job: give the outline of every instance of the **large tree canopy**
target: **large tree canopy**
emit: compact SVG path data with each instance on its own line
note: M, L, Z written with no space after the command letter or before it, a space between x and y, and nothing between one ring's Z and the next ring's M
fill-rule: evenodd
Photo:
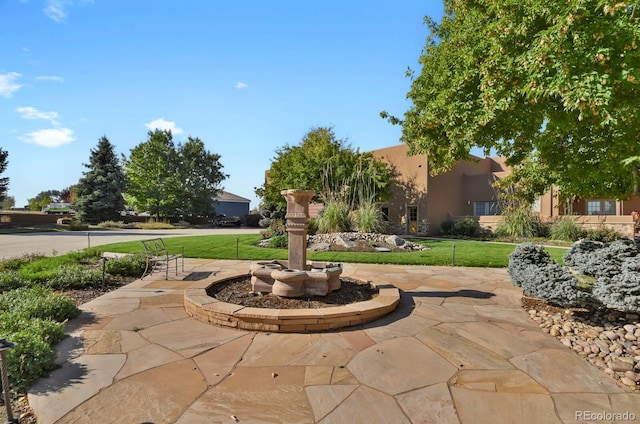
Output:
M123 158L128 187L125 196L129 204L139 211L147 211L157 217L184 216L211 216L215 214L214 200L221 189L220 184L228 176L221 172L222 167L219 155L208 152L200 139L189 137L187 143L175 145L170 131L156 130L148 132L148 140L131 149L130 158Z
M229 176L220 171L223 167L220 161L220 155L207 151L203 142L198 138L189 137L186 143L178 145L177 156L179 162L177 170L178 179L183 195L179 197L179 214L185 216L212 216L215 212L215 198L221 190L221 182Z
M117 220L124 209L123 191L125 190L125 176L113 146L104 135L99 141L96 149L91 151L89 164L84 164L88 171L83 173L83 177L79 181L75 188L75 195L74 208L77 213L77 217L82 221L94 224L110 220Z
M390 194L390 185L393 178L392 172L385 163L376 159L369 153L361 153L353 149L343 140L337 139L331 127L316 127L307 132L299 145L292 146L287 145L276 150L276 155L272 160L266 183L255 191L266 205L285 205L286 201L280 192L287 189L316 190L315 200L326 202L337 197L355 205L359 200L376 201L388 198Z
M63 202L63 199L59 190L47 190L39 193L33 198L28 199L29 209L33 211L38 211L49 204L53 202L57 203L59 202Z
M422 71L414 80L407 96L414 103L401 120L391 117L390 121L402 124L402 140L408 144L411 153L427 153L435 173L447 170L458 160L467 159L472 148L477 147L488 153L492 149L507 157L509 164L516 165L526 160L539 162L539 167L552 173L550 180L559 185L566 195L601 196L623 198L633 193L638 161L624 159L640 156L638 137L640 133L640 21L636 3L627 1L579 0L550 1L546 0L445 0L445 15L440 23L425 19L431 31L420 59Z

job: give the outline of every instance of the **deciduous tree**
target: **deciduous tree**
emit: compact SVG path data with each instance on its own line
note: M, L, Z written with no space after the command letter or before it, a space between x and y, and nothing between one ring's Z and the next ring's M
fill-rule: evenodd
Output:
M179 176L178 183L181 187L180 193L178 193L180 214L184 216L202 216L209 217L215 215L215 198L221 191L221 182L229 176L220 171L223 167L220 161L220 155L207 151L203 142L198 138L189 137L186 143L178 145L177 154L179 161L177 172Z
M129 158L123 157L127 186L125 196L127 203L135 208L139 212L148 212L157 217L173 215L177 209L176 191L177 187L175 149L171 131L156 130L148 132L148 140L131 149Z
M627 161L628 167L622 166L625 159L640 155L640 145L637 139L640 129L640 54L640 13L637 2L625 1L583 0L552 1L542 0L445 0L445 16L439 24L428 18L426 23L431 31L420 59L422 67L420 74L412 77L412 85L407 97L414 103L401 119L390 117L391 122L402 124L402 140L408 144L411 153L427 153L434 172L446 171L458 160L467 159L472 148L480 148L487 153L493 149L508 158L508 164L515 165L534 155L542 170L547 168L566 195L599 196L623 198L633 193L638 161Z
M341 199L352 203L364 189L370 196L366 200L378 201L387 198L390 194L390 186L393 176L386 164L376 159L369 153L361 153L342 140L336 138L332 127L315 127L305 134L300 144L295 146L287 145L277 150L267 174L267 181L255 191L265 204L285 205L285 198L279 193L286 189L294 189L315 190L317 194L314 199L323 202L331 201L337 194Z
M33 211L38 211L49 204L53 202L63 202L59 190L47 190L39 193L33 198L28 199L29 209Z
M228 176L221 172L220 156L206 150L203 142L198 138L189 137L187 143L175 145L171 131L155 130L148 133L148 140L131 149L129 158L124 158L124 166L128 185L125 197L130 205L134 206L137 211L148 211L157 218L176 216L210 216L214 214L214 199L221 189L220 184Z
M124 203L123 192L125 188L125 176L113 146L104 135L99 141L96 149L92 149L89 163L84 165L88 169L75 187L75 200L72 205L76 212L79 220L93 224L111 220L117 220L120 216L120 212L124 210ZM70 189L64 189L62 194L69 198Z

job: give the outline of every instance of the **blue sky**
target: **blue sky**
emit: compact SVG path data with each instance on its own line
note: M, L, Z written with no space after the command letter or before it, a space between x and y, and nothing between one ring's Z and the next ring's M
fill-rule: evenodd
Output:
M439 20L444 10L441 1L404 0L397 2L374 0L273 1L243 0L0 0L0 147L9 152L9 166L3 175L10 178L9 193L20 207L41 191L63 189L78 182L100 137L107 136L119 154L129 155L130 149L147 140L148 129L172 129L175 143L198 136L211 152L219 154L228 178L222 183L225 190L251 200L251 209L260 203L253 190L261 184L277 148L299 144L306 131L317 126L332 126L338 138L345 139L355 148L366 151L398 144L401 130L378 117L382 109L399 116L411 105L406 96L411 81L404 75L408 67L419 70L417 62L429 31L422 21L425 14Z

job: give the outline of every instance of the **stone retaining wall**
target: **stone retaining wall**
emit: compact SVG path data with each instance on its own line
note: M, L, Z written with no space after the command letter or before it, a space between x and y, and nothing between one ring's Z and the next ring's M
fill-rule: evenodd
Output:
M385 287L379 289L378 296L370 300L341 306L312 309L275 309L248 307L223 302L207 295L205 289L185 289L184 304L187 314L201 321L221 326L255 331L278 332L314 332L331 330L356 325L360 325L377 319L393 311L400 301L399 289Z
M612 216L595 216L578 215L570 217L576 219L577 223L585 230L596 230L602 228L608 228L613 230L625 237L632 239L634 238L634 230L635 226L631 216L622 216L618 215ZM501 217L499 216L481 216L476 218L481 228L492 232L496 229ZM552 221L558 217L543 217L543 221ZM454 217L453 220L463 219L468 217Z

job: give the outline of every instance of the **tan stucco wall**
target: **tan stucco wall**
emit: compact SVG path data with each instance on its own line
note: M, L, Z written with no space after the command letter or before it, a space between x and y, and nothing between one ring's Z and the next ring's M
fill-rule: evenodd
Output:
M407 146L403 144L373 151L373 156L390 164L397 177L397 183L392 188L392 197L386 205L389 209L389 217L390 231L397 234L406 234L406 205L414 205L418 207L418 223L427 219L427 161L425 155L409 156Z
M440 233L440 226L442 222L453 217L473 215L473 204L477 201L496 201L496 196L491 184L495 178L494 173L504 173L508 170L503 159L484 158L477 161L459 162L448 172L435 176L428 176L429 169L426 155L408 156L408 150L405 144L373 151L374 156L391 164L398 177L399 183L393 189L393 198L388 202L390 223L392 232L406 234L406 214L407 206L414 205L418 207L419 234L436 235Z

